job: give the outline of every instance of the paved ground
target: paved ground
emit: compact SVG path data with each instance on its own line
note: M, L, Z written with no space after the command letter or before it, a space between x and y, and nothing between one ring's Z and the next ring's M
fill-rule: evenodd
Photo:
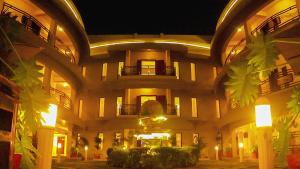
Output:
M187 169L258 169L258 167L257 162L249 161L242 163L237 162L239 161L234 160L220 161L216 161L207 160L203 161L200 161L198 165L192 168L184 168ZM89 162L81 161L70 161L68 162L63 162L59 164L54 163L52 169L115 169L117 168L108 167L105 162L101 161L87 161Z

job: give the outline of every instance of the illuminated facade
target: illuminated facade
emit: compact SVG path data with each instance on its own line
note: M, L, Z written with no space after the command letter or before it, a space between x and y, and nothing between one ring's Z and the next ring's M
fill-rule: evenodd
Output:
M226 7L219 19L214 37L211 44L211 55L220 66L219 68L220 72L216 80L216 94L220 101L221 113L221 118L216 123L222 134L222 150L225 155L227 150L231 150L234 157L238 157L238 148L239 143L243 143L246 156L250 157L253 150L257 145L257 136L255 124L255 110L253 106L246 107L242 108L236 103L229 98L229 93L225 90L224 81L225 82L228 63L234 62L240 58L246 57L248 50L246 46L249 42L252 35L256 35L258 32L271 35L274 39L281 38L299 38L299 12L300 0L271 0L269 1L259 0L248 2L240 0L231 0ZM280 53L279 58L276 62L277 68L271 73L270 77L259 85L259 94L270 100L271 109L265 105L261 105L256 108L258 112L265 110L266 114L257 113L256 116L264 119L263 121L257 120L258 126L268 126L272 125L272 119L270 119L270 111L272 111L273 120L283 114L288 112L286 105L290 98L294 86L299 85L299 46L285 43L277 43L276 46ZM290 142L290 150L294 150L300 143L299 133L300 127L293 127L290 131L292 135Z
M251 147L255 145L255 137L253 112L248 108L240 108L230 101L224 89L224 85L227 64L233 62L235 58L245 56L247 44L250 36L258 31L263 31L279 37L287 36L294 37L298 35L299 17L299 0L257 0L250 5L242 5L246 1L238 0L232 0L225 9L218 22L215 35L211 37L192 35L137 35L93 35L87 36L81 17L71 0L55 1L25 0L21 2L13 0L5 0L1 2L2 12L12 12L23 26L19 40L28 45L16 48L20 53L28 52L35 53L38 63L43 66L43 86L56 100L58 107L58 118L56 127L52 153L54 157L59 153L63 156L72 157L71 147L78 141L82 144L80 152L84 154L84 146L88 144L88 156L105 158L107 149L117 142L121 142L122 146L129 147L141 146L146 143L137 140L162 140L161 145L188 146L197 142L197 138L202 137L207 146L201 156L205 158L215 158L215 145L221 152L228 148L232 149L233 155L237 156L238 145L243 142L246 155L250 153ZM300 70L297 69L298 57L294 57L299 49L295 47L282 44L280 48L282 54L279 59L277 72L274 72L274 77L261 84L261 95L269 97L272 107L272 114L279 115L285 108L285 104L290 95L292 86L298 83L300 79L296 75ZM167 120L143 133L139 121L142 105L149 100L155 100L160 103ZM102 142L99 146L99 151L95 147L95 137L101 138ZM285 64L289 60L296 64ZM271 20L272 16L276 16L277 20ZM247 6L247 10L242 8Z

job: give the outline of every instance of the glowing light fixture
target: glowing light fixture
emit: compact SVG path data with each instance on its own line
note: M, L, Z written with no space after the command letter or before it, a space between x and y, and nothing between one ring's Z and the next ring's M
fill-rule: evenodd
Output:
M242 28L238 28L237 31L240 32L242 31Z
M63 28L59 26L58 25L58 30L62 32L63 30Z
M58 149L61 149L62 148L62 144L60 143L58 143L57 146Z
M86 145L84 148L85 152L86 151L88 150L88 146Z
M217 144L215 147L216 152L217 151L219 150L219 146Z
M158 116L154 118L153 117L153 121L161 121L159 122L163 121L166 121L168 119L164 116Z
M41 113L43 120L41 120L42 125L48 127L55 127L56 123L57 115L57 105L53 104L49 104L48 112L41 112Z
M239 148L244 148L244 145L241 141L239 144Z
M269 104L267 99L263 98L259 98L255 106L256 124L257 127L271 127L272 125L272 119L271 108L270 104Z
M136 139L167 139L171 136L170 135L169 133L153 133L149 134L139 134L134 136L138 138Z

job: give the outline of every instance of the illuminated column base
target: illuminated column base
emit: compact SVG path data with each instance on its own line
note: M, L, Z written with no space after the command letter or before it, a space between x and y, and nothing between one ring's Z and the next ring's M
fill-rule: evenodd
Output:
M270 127L266 127L264 128L258 128L257 131L258 150L259 162L259 169L272 169L274 168L273 163L273 156L272 137L272 130Z
M54 129L53 128L49 128L43 127L37 130L39 131L37 132L38 136L38 151L40 156L39 157L37 161L37 169L51 169L52 161L52 150L54 133Z
M243 162L244 160L244 149L243 148L239 148L239 156L240 162Z

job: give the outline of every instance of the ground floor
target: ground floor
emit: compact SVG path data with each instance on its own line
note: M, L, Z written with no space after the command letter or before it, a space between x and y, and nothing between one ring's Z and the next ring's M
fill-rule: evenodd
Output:
M233 160L214 161L216 160L201 160L197 165L197 166L190 168L185 168L188 169L257 169L258 165L257 161L246 161L242 163L235 159L231 159ZM66 161L68 162L63 162L58 164L54 162L52 169L118 169L116 168L108 167L105 161Z

